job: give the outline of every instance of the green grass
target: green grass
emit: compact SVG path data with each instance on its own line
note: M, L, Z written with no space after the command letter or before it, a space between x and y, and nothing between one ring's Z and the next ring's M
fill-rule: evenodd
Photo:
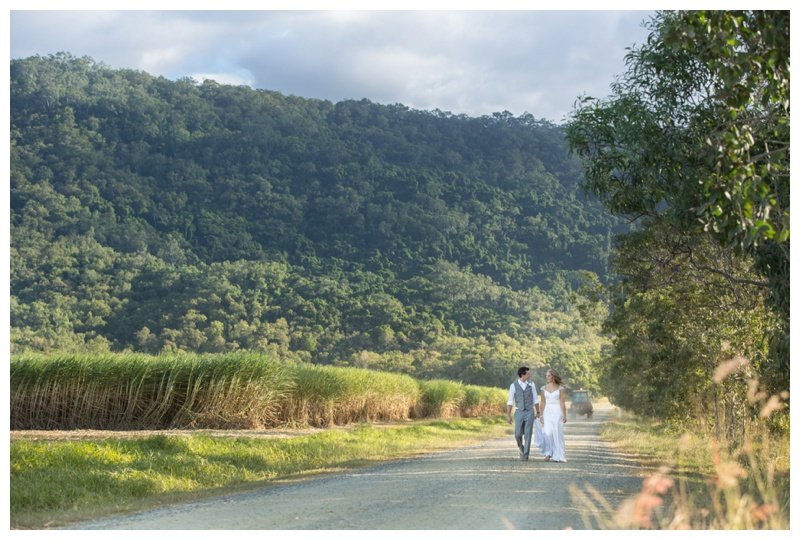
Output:
M464 385L464 397L461 402L460 415L464 417L481 416L502 412L505 407L507 396L507 391L503 389L471 385ZM497 409L499 404L500 410Z
M734 441L717 441L712 435L701 430L683 430L664 422L632 417L606 422L600 434L622 451L637 456L645 466L663 468L652 476L671 479L672 487L668 492L663 492L664 503L654 508L654 521L656 528L732 529L783 529L789 526L789 436L778 436L755 424L750 425L741 438ZM646 498L648 489L644 488L642 493Z
M449 417L458 416L465 396L464 385L457 382L446 380L429 380L425 381L420 381L420 387L422 394L418 415L421 416Z
M68 429L83 428L112 429L188 427L255 428L273 425L279 422L280 403L291 390L293 383L287 366L268 356L251 353L237 353L213 355L183 354L153 356L129 353L52 355L27 354L11 357L11 429Z
M194 428L248 429L289 425L308 425L322 427L360 422L393 420L427 417L474 417L503 413L505 396L502 389L473 386L451 381L418 381L407 375L354 368L284 363L268 355L254 353L149 355L126 353L103 353L99 354L26 354L13 356L11 360L11 429L139 429Z
M134 439L111 438L91 441L49 441L17 439L11 442L11 525L15 528L38 528L58 526L76 520L152 507L164 503L198 498L262 486L268 482L314 472L339 470L383 460L390 460L503 435L508 427L501 417L478 419L422 421L414 424L383 427L361 425L286 439L265 439L242 437L216 437L204 435L176 436L160 435Z
M442 418L479 416L502 413L505 408L507 393L502 389L472 385L465 385L459 382L439 379L418 381L421 393L416 412L419 417L437 417Z
M308 365L298 365L291 368L290 375L293 381L293 389L283 401L281 417L284 423L316 426L321 427L359 422L397 420L410 418L413 408L420 398L420 390L417 382L411 376L357 368Z

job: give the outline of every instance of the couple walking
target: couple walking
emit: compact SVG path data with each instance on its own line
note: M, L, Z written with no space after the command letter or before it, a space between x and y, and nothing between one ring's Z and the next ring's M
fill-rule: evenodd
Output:
M561 377L551 368L546 373L547 384L541 387L541 393L536 392L529 367L518 368L518 379L510 386L507 406L508 422L512 423L512 411L516 408L514 415L515 436L520 452L520 459L528 460L531 446L536 446L544 456L545 461L566 462L565 453L563 424L567 422L565 399Z

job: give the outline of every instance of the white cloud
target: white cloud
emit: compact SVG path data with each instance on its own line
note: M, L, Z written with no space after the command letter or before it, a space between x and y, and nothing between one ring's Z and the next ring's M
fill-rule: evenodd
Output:
M333 100L367 98L380 103L403 103L412 107L478 115L504 110L560 121L569 111L576 97L581 94L606 95L614 76L623 72L624 47L643 40L646 32L639 27L647 12L440 11L402 12L370 11L301 11L216 12L154 11L91 12L17 11L11 17L12 58L66 51L78 56L88 55L113 67L141 69L170 78L207 77L224 83L243 84L300 96Z

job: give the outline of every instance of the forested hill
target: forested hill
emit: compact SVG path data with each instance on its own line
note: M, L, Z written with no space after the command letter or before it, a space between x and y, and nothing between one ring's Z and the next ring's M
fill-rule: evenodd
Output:
M568 156L561 128L526 115L497 114L478 118L374 104L366 100L334 103L209 82L173 81L132 70L112 70L92 60L61 54L11 61L11 112L12 340L15 350L130 349L147 351L259 349L305 360L373 366L427 376L451 376L478 383L508 378L508 367L522 357L578 363L597 352L598 339L567 301L587 270L605 279L613 229L620 225L597 204L580 196L580 165ZM577 377L583 366L562 366Z

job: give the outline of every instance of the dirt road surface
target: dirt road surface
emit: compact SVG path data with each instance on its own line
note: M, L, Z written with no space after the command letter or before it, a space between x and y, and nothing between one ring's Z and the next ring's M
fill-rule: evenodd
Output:
M70 529L437 529L452 530L475 529L582 529L598 527L596 520L584 521L580 507L569 494L568 487L572 484L583 490L587 483L599 491L614 507L641 488L643 471L633 456L621 455L599 437L600 424L614 412L606 407L597 409L592 420L570 418L565 428L567 463L550 463L532 455L530 461L520 461L510 426L507 437L413 459L402 460L341 473L273 485L260 490L199 502L172 506L137 514L74 524Z

